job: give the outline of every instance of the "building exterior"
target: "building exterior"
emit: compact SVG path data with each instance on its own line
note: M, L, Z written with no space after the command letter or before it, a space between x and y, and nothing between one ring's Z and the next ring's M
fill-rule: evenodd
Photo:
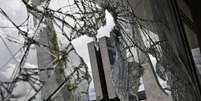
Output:
M200 57L200 51L199 53L200 43L200 31L200 22L199 18L201 13L198 13L196 9L199 9L198 4L197 6L198 1L194 0L190 1L191 0L129 0L130 3L132 8L135 12L136 16L147 21L155 21L159 20L166 24L169 28L169 32L167 32L166 39L167 40L172 41L168 43L174 48L172 48L178 56L186 66L187 67L177 66L181 69L172 71L173 72L180 71L181 73L182 68L187 70L186 71L190 74L185 74L186 77L190 76L191 80L194 82L193 85L196 89L195 88L193 92L199 92L199 93L193 94L188 92L192 92L190 91L178 91L181 93L189 93L189 94L186 95L190 95L194 96L194 97L187 97L183 99L182 98L178 98L178 99L174 97L174 100L179 100L185 100L190 99L194 101L196 101L195 96L193 95L196 95L198 99L199 99L200 91L200 80L201 82L200 76L201 72L198 72L201 70L200 65L200 59L197 57ZM147 27L148 29L154 33L158 33L159 37L159 39L163 39L164 37L162 34L166 31L162 26L162 24L157 25L159 26L152 24L156 27L155 28L151 28ZM146 89L150 89L154 90L154 88L150 88L147 86L152 86L145 83L149 80L144 80L145 85L145 91L147 90ZM178 78L183 78L182 74L177 73L182 77ZM177 95L172 92L173 96ZM189 89L187 84L186 86L188 90ZM149 95L150 94L146 93L148 97ZM144 77L147 74L145 73ZM175 89L174 87L171 88ZM147 99L148 101L149 97ZM145 71L146 73L146 68ZM193 72L192 74L190 73Z
M89 52L91 64L92 69L92 73L94 81L94 83L96 94L97 101L101 100L102 101L120 101L120 100L117 95L116 90L116 89L114 86L114 82L112 77L113 73L112 72L112 68L114 68L118 65L116 64L114 64L116 59L116 47L114 46L112 38L105 37L101 37L103 38L100 38L98 44L99 48L96 48L95 42L90 42L88 45ZM130 95L128 95L128 101L135 101L142 100L142 101L146 99L146 96L144 91L137 93L137 95L138 97ZM123 66L122 69L124 69ZM127 87L126 85L125 87Z
M188 100L196 101L199 99L200 93L200 84L199 77L200 75L198 71L200 67L196 67L192 56L191 49L200 48L198 47L199 43L196 37L201 35L196 35L199 26L195 27L193 20L197 21L198 19L194 15L198 15L195 10L193 13L192 9L196 9L190 5L196 2L188 4L185 3L190 1L188 0L176 0L178 1L172 0L129 0L129 5L132 9L136 17L145 24L147 30L152 33L158 36L159 41L164 40L166 41L165 44L161 45L160 46L162 50L161 54L162 54L160 58L163 63L164 67L169 63L173 67L167 66L166 69L170 70L168 75L170 87L172 98L170 95L166 95L161 89L154 76L155 72L153 68L151 68L153 64L149 62L149 64L143 64L144 70L145 68L145 73L143 77L144 78L145 90L147 97L147 101L171 101L172 99L176 101L190 101ZM115 9L111 9L112 7L107 6L112 6L117 7L114 5L120 2L114 1L110 3L106 2L106 5L104 5L104 2L99 2L100 4L109 9L108 11L112 13L114 17L118 18L117 17L118 12L115 12ZM122 15L126 15L127 12L123 12ZM200 21L196 22L198 26ZM115 23L118 23L116 19L115 18ZM119 9L123 9L119 5ZM190 81L192 85L188 84ZM150 23L147 26L146 23ZM181 81L177 81L178 78ZM108 1L104 0L102 1ZM134 28L137 29L137 27Z
M142 66L144 67L144 71L143 80L144 85L147 99L146 101L173 101L172 97L170 96L172 95L166 95L160 88L154 76L153 70L152 70L150 65L148 64L143 64Z
M112 83L111 70L111 63L109 55L108 42L106 37L104 37L100 39L99 44L99 49L96 48L95 42L92 42L88 44L88 46L90 58L92 70L92 74L94 79L94 83L96 94L96 96L97 100L104 101L110 100L113 101L119 101L115 93L115 90Z
M180 57L184 65L188 65L184 68L190 74L189 77L196 84L192 86L199 87L199 72L195 70L201 70L198 64L196 69L195 67L194 60L193 60L191 51L190 49L194 49L199 48L199 39L196 38L198 32L198 28L196 28L193 20L197 20L194 15L191 14L192 6L185 3L189 0L177 0L178 5L174 6L175 2L167 2L173 5L165 5L164 8L171 6L173 9L167 11L167 15L162 9L158 9L153 7L155 2L157 6L164 3L168 3L165 1L160 2L156 0L146 1L148 0L130 0L131 7L135 10L136 15L140 18L147 19L151 19L164 18L166 22L170 28L171 35L166 38L170 40L172 37L176 44L170 42L176 55ZM99 48L97 50L96 45L97 43L93 42L88 45L89 49L90 57L95 85L97 100L101 100L103 101L108 100L117 101L119 100L115 92L115 88L112 83L113 83L112 74L112 67L114 60L113 56L115 56L115 49L109 43L108 38L104 37L100 38L98 44ZM143 78L144 82L147 101L172 101L172 97L164 94L161 90L157 83L156 78L154 76L154 72L150 65L151 64L143 64L144 72ZM58 77L53 76L49 79L49 75L53 72L49 71L45 74L41 74L41 79L45 80L50 79L48 82L53 85L49 85L42 90L42 94L44 94L42 98L46 98L51 91L50 89L57 86ZM49 61L53 58L42 50L38 49L38 56L40 56L39 60L39 67L43 68L48 65L51 61ZM159 38L163 39L164 36L160 35L163 32L157 24L158 28L154 29L146 29L159 34ZM43 31L45 32L41 32L40 36L43 42L48 44L48 40L43 37L47 37L47 32ZM62 93L55 97L55 101L63 101L64 99ZM160 17L160 13L167 16L168 17L161 16ZM46 60L48 61L40 61L41 60ZM195 63L200 63L199 61ZM174 7L178 7L179 8L174 8ZM192 73L189 71L193 71ZM178 9L175 11L173 10Z

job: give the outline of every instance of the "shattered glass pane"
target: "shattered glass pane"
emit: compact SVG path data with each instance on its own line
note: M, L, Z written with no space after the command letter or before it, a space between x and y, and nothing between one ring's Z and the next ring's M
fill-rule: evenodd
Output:
M62 101L66 100L71 101L88 101L89 99L88 91L91 78L89 74L88 67L82 57L80 56L72 43L73 40L85 35L92 38L97 42L98 29L106 23L105 11L107 10L113 17L115 25L111 33L112 44L115 46L115 52L111 59L113 65L111 77L112 75L114 89L116 94L121 101L129 101L129 95L137 96L140 84L140 79L143 75L144 71L143 64L148 64L153 67L154 67L150 60L152 55L156 61L156 65L153 73L159 77L168 84L168 88L170 91L174 101L196 101L199 96L192 79L192 74L189 69L188 58L185 54L184 46L180 38L178 29L175 23L175 19L169 1L165 0L152 0L146 1L142 0L136 4L144 3L147 5L140 11L141 17L136 12L137 7L133 7L129 1L132 0L62 0L62 2L58 0L22 0L21 2L24 8L27 12L27 18L20 23L12 20L12 18L4 10L0 8L0 12L4 19L8 21L12 26L7 28L14 28L16 31L10 31L16 35L4 35L0 36L5 49L7 47L12 59L4 58L9 61L3 65L2 68L12 67L13 74L10 80L0 80L0 100L15 100L24 96L24 99L30 101L39 100L50 100L50 99ZM27 64L32 55L30 56L32 49L37 52L38 62L38 66L31 64ZM9 51L7 44L8 41L17 44L21 47L18 51ZM24 92L17 94L18 89L25 89L18 85L24 84L28 89L28 95ZM160 89L165 92L164 88ZM63 99L62 96L66 95ZM58 4L55 2L61 2Z

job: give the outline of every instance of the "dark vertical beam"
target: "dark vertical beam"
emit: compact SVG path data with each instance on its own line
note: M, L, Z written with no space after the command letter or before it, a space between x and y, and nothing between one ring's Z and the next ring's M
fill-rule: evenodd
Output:
M201 101L201 84L199 80L198 71L195 65L192 55L188 42L186 34L184 28L181 17L179 11L178 5L176 1L174 0L170 0L171 6L173 10L173 14L175 15L176 24L177 24L179 31L179 35L181 36L181 40L184 45L184 50L186 54L188 64L189 64L188 70L191 70L188 72L190 72L193 83L195 88L197 88L198 94L197 99L199 99L199 101Z
M201 1L199 0L184 0L189 7L193 18L193 21L195 25L196 30L196 34L198 39L200 51L201 51L201 5L200 7Z

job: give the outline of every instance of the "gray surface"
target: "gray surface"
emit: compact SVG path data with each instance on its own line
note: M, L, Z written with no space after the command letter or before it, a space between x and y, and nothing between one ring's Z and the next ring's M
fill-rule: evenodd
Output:
M96 93L96 98L98 99L102 99L103 97L103 93L101 88L102 88L100 81L101 83L100 78L98 67L98 64L96 58L97 58L96 55L94 44L94 42L92 42L88 44L89 55L90 57L91 67L93 75L94 85Z
M58 85L53 71L43 71L45 72L40 72L40 79L47 82L46 84L41 91L41 97L42 99L47 98L50 94ZM37 47L38 64L38 67L43 69L45 68L49 68L53 66L51 63L53 60L51 56L48 52L48 49ZM45 29L39 33L40 37L39 42L44 44L47 45L48 45L47 29L46 31ZM63 97L61 93L57 94L57 96L53 101L64 101Z
M111 66L112 66L111 62L115 60L113 59L109 59L113 57L108 56L110 55L108 54L113 54L111 53L116 51L111 47L111 44L109 47L108 43L109 45L109 40L108 42L109 39L105 37L103 37L99 39L99 43L101 54L103 65L104 71L106 82L108 95L110 100L111 99L112 99L116 97L115 92L115 90L112 83L112 73Z
M144 64L142 65L144 69L144 73L143 78L145 90L147 99L147 101L173 101L171 97L172 96L168 96L163 93L160 89L156 82L155 77L154 79L154 75L151 68L149 64Z

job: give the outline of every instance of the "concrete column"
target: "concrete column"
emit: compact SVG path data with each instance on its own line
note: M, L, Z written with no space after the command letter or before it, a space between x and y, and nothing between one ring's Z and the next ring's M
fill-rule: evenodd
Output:
M99 49L96 49L95 44L95 42L92 42L88 44L88 46L90 58L92 70L92 72L94 83L96 93L96 97L98 101L119 101L116 94L115 93L115 88L113 87L112 80L112 72L111 68L114 61L113 57L115 52L114 47L110 44L109 38L105 37L101 37L103 38L100 38L98 43L99 45Z
M160 89L160 87L159 87L155 78L153 72L149 63L144 64L142 65L144 69L144 73L143 78L144 84L146 95L147 100L145 101L173 101L171 96L170 95L168 96L163 93Z
M107 89L109 99L114 99L116 97L115 92L115 90L112 83L112 70L111 68L115 60L115 58L113 58L115 55L116 51L114 47L112 46L110 41L109 38L105 37L103 37L99 39L99 43L101 54L103 65L105 77Z
M102 63L100 59L98 59L99 55L98 57L97 51L95 45L95 44L96 43L92 42L88 44L88 47L90 59L92 69L92 73L94 82L94 84L96 95L97 100L100 100L105 98L103 97L107 97L106 93L103 92L106 92L106 87L103 85L105 85L104 82L105 84L104 79L104 75L101 69Z

